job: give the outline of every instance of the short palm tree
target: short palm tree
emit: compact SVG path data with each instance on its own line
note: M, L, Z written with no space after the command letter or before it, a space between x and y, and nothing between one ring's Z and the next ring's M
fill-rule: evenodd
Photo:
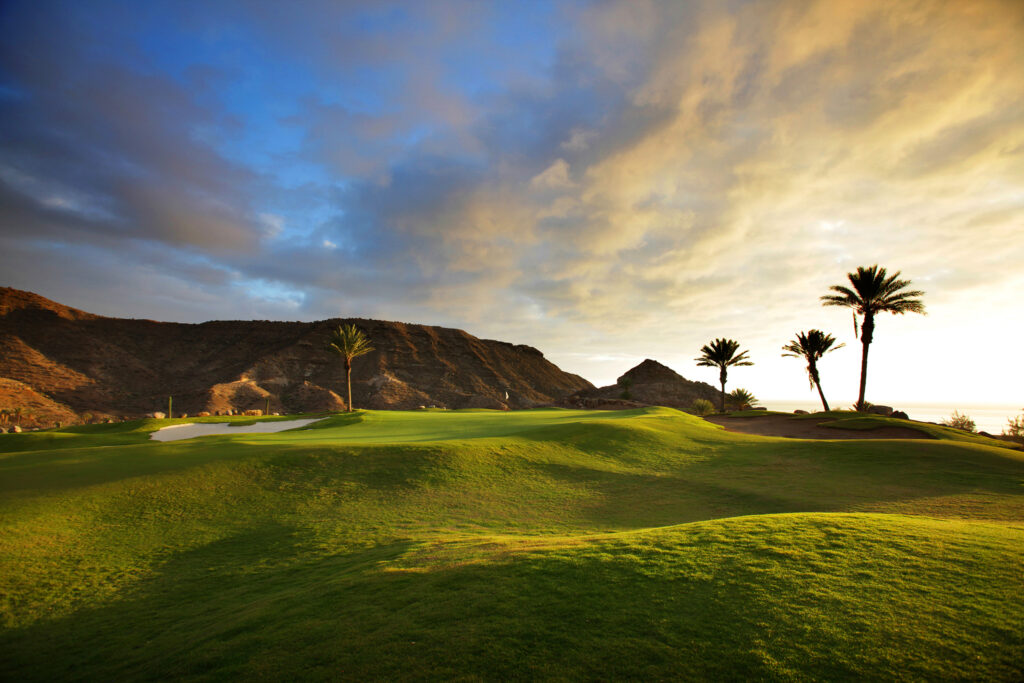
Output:
M347 411L352 412L351 365L354 358L368 354L374 350L365 334L353 324L339 327L332 334L328 348L343 356L347 378Z
M812 387L816 387L826 413L830 410L821 386L819 373L817 367L817 362L824 354L846 346L842 344L835 345L835 338L831 335L815 329L809 331L797 333L796 338L783 347L784 357L800 357L806 359L808 376Z
M729 393L729 397L736 406L741 410L747 410L753 407L757 400L751 392L743 388L738 388Z
M727 368L735 366L750 366L754 364L747 357L747 351L738 352L740 344L735 340L719 338L701 348L701 356L695 359L698 366L715 367L720 368L721 400L720 405L721 411L725 413L726 397L725 389L727 378Z
M916 298L924 295L923 291L905 289L912 284L909 280L899 280L900 272L890 275L876 264L867 268L859 266L855 273L847 273L852 288L838 285L829 288L837 294L821 296L823 306L841 306L853 309L856 331L857 315L863 316L860 327L862 346L862 362L857 410L865 410L865 394L869 347L873 339L875 315L882 312L901 314L908 312L925 314L925 306Z

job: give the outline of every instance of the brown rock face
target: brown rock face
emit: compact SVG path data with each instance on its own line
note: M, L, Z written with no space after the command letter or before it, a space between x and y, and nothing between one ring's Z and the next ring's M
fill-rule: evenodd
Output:
M661 405L691 412L694 399L702 398L716 402L720 396L719 390L706 383L690 381L657 361L647 359L619 377L615 385L578 391L562 400L560 404L568 407L620 409L624 407L643 405Z
M94 412L113 416L146 414L166 407L168 395L174 397L174 410L191 414L262 409L277 412L340 410L346 393L343 359L326 349L330 332L342 324L355 324L368 335L376 351L353 361L352 383L354 407L384 409L414 409L422 405L449 407L523 408L554 402L578 390L594 388L587 380L560 370L533 347L479 339L461 330L374 320L340 319L312 322L228 321L187 324L108 318L72 309L28 292L0 287L0 378L14 381L0 384L0 408L15 408L29 389L44 412L68 423L68 413Z

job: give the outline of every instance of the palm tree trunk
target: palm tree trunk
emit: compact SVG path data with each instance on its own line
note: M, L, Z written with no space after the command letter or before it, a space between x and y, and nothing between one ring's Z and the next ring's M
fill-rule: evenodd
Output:
M346 357L345 362L345 366L347 377L347 396L348 402L347 411L352 413L352 400L351 377L351 359Z
M859 411L865 411L865 404L866 380L867 374L869 346L873 338L873 317L870 313L865 315L862 327L862 362L857 409Z
M722 413L726 412L726 394L725 390L727 375L727 370L723 367L720 372L721 392L721 411Z
M825 412L829 412L830 408L825 398L820 382L820 378L815 368L811 374L814 383L816 387L823 406Z

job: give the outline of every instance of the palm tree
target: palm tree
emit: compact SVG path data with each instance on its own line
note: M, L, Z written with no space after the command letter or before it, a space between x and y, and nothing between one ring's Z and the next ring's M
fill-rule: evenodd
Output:
M743 351L736 355L740 344L732 339L718 338L700 349L702 356L695 359L698 366L715 367L720 368L721 398L721 411L725 413L726 394L725 389L727 378L727 368L734 366L750 366L754 364L747 358L747 351Z
M847 274L853 289L838 285L830 287L835 294L820 297L824 306L841 306L853 309L854 315L855 333L857 328L857 315L861 315L862 361L859 394L857 405L859 411L865 409L865 393L869 346L873 340L874 318L877 313L886 312L901 314L908 312L925 314L924 304L916 298L924 295L923 291L905 289L912 283L908 280L899 280L899 271L889 277L885 268L880 268L877 264L868 268L858 267L857 272Z
M729 393L729 397L740 410L748 410L752 408L757 401L757 400L751 392L743 388L738 388Z
M822 390L816 362L825 354L845 346L845 344L834 345L836 340L833 336L816 329L805 332L797 332L796 339L783 346L783 350L790 353L781 354L785 357L801 357L807 359L807 371L812 387L816 387L826 413L830 410Z
M328 348L343 356L347 377L348 404L347 411L352 412L351 367L352 359L368 354L374 350L365 334L353 324L346 326L340 326L332 334Z

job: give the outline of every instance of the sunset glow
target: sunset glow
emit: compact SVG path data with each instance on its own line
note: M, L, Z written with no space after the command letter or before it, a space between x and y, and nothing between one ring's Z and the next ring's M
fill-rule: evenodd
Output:
M1020 2L623 2L235 3L6 2L0 10L0 285L33 291L65 304L103 315L195 322L213 319L315 319L355 316L459 327L475 335L535 346L562 368L604 385L645 358L655 358L688 378L716 383L717 372L693 363L701 346L717 336L737 339L756 364L730 373L730 387L745 387L761 398L816 399L799 361L781 357L781 347L802 329L825 329L847 345L821 361L822 382L834 403L847 406L856 398L860 353L849 310L822 307L818 299L859 265L881 264L923 290L928 315L882 316L877 322L867 397L874 402L1024 403L1024 367L1014 353L1024 335L1024 8Z

